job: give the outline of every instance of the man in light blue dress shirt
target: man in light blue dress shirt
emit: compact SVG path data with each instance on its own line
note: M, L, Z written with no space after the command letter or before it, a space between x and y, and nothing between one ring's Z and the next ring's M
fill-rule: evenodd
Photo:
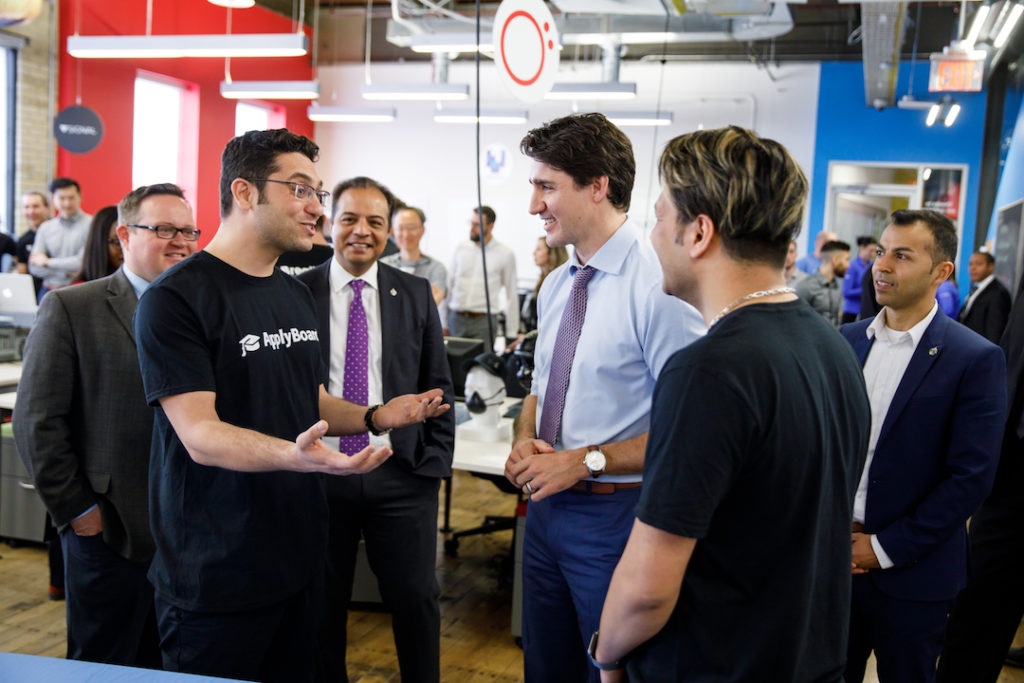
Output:
M541 218L549 246L574 246L569 262L549 274L538 297L539 327L532 392L525 400L505 475L532 496L527 517L523 564L523 634L526 681L596 681L598 672L586 662L585 641L597 627L608 585L631 528L640 488L652 393L657 375L669 356L704 333L704 322L693 307L663 293L657 256L626 216L636 170L629 138L599 113L562 117L528 133L520 149L533 160L529 179L533 187L530 212ZM558 339L577 270L595 269L586 286L586 305L563 396L557 387L557 361L566 344ZM545 410L558 412L554 439L544 441Z

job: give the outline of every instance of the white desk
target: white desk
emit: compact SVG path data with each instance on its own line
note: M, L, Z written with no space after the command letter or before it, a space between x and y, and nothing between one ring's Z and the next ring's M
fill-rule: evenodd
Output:
M453 457L453 468L483 474L503 476L505 463L511 450L511 444L506 442L485 442L458 438L457 431ZM511 424L512 420L508 418L502 418L501 423Z

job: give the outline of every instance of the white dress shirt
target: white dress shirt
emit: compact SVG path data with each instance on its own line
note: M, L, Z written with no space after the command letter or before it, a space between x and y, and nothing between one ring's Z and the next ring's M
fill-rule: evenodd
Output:
M961 312L959 316L961 319L966 316L973 304L984 289L990 285L995 280L995 274L993 273L980 281L974 291L969 294L963 305Z
M330 374L328 391L332 396L343 397L346 346L349 308L354 294L350 282L359 278L366 283L362 292L362 302L366 314L368 337L368 405L383 404L382 365L382 335L380 305L378 286L378 266L376 261L363 276L355 277L348 272L332 257L329 274L329 283L331 292L330 307ZM385 446L391 447L390 435L386 434L377 436L370 433L369 444L378 449Z
M870 349L863 370L871 408L872 422L866 461L855 497L853 511L853 522L864 524L868 483L868 474L882 427L892 401L916 348L939 308L936 302L929 313L908 331L894 331L886 325L887 309L883 308L866 329L867 338L875 340ZM871 540L872 546L880 565L884 570L895 565L885 552L876 536L872 535Z
M483 265L478 243L467 241L456 247L448 277L446 310L442 311L442 320L446 321L447 310L480 313L487 312L483 281ZM485 247L492 314L497 314L496 305L499 291L504 287L506 326L506 337L513 340L519 332L520 316L518 297L515 255L511 249L492 238Z

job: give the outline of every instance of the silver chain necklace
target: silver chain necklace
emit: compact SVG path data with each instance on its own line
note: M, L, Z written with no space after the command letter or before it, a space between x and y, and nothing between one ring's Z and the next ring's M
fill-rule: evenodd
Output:
M711 320L707 328L710 329L725 316L740 305L748 301L779 294L795 293L795 289L790 287L783 287L767 290L755 291L736 300L727 306Z

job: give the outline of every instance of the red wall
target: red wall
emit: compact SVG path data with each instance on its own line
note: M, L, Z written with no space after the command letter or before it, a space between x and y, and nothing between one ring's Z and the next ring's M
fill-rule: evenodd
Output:
M116 204L131 188L134 81L138 69L197 84L199 97L197 168L198 196L190 197L202 235L201 244L209 242L219 225L219 195L220 155L226 142L234 135L235 100L221 98L218 85L224 79L225 59L215 58L125 60L117 59L75 59L66 53L66 38L77 30L80 35L145 35L147 3L141 0L76 0L72 2L60 2L59 47L60 70L58 110L75 104L80 92L81 104L96 111L104 124L104 136L100 144L88 154L74 154L58 147L57 175L73 177L81 184L85 211L92 212L105 205ZM152 34L181 34L226 33L227 10L202 0L156 0L153 4ZM310 56L288 58L232 58L231 75L234 80L309 80L313 77ZM258 7L232 11L231 33L284 33L293 31L293 21ZM312 137L314 125L306 116L307 101L275 101L284 108L287 129Z

